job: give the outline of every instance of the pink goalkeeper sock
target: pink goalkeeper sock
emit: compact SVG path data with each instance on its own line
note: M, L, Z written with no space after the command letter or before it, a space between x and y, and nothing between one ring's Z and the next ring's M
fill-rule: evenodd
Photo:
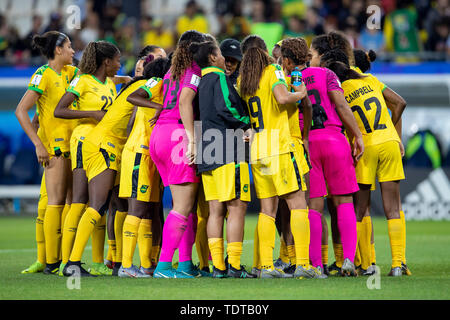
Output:
M164 262L171 262L175 251L179 246L180 242L187 227L188 218L172 210L167 217L166 221L165 219L162 235L162 244L159 261Z
M357 240L357 236L356 217L353 203L345 203L337 206L337 222L340 234L343 251L343 257L344 259L348 258L350 261L354 262L356 252Z
M322 233L322 228L321 213L315 210L309 209L308 215L310 226L310 241L309 252L311 263L314 267L321 266L323 270L322 257L321 247Z
M192 249L195 242L197 227L198 219L196 213L190 213L188 217L187 227L181 240L179 244L179 262L189 261L192 260Z

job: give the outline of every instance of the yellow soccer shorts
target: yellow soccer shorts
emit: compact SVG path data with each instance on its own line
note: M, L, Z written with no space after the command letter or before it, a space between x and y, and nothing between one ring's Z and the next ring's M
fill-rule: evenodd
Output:
M78 139L74 136L72 136L70 143L70 147L71 163L72 171L76 169L83 169L83 159L82 152L83 140Z
M295 138L294 141L295 148L296 154L298 154L299 155L298 159L300 163L300 171L302 175L306 174L310 171L311 167L309 160L309 156L304 147L302 142L300 138ZM301 155L304 157L299 156Z
M389 141L379 144L366 146L363 155L357 164L355 171L356 172L357 182L360 184L372 185L371 191L375 189L376 177L379 182L396 181L405 179L401 154L398 141L394 141Z
M108 169L115 170L113 171L119 172L120 166L120 156L113 153L93 144L88 141L84 141L82 144L82 159L83 167L86 172L86 175L89 181L101 173ZM116 178L116 185L119 180Z
M301 171L302 169L302 159L306 161L303 154L299 154L298 152L290 152L258 160L251 165L254 181L257 197L261 199L277 196L281 196L299 190L306 191L307 187L305 182L304 175Z
M125 148L122 153L121 160L120 181L119 198L133 198L145 202L159 202L161 197L161 189L160 185L161 181L159 174L154 163L149 154L138 153Z
M237 164L235 162L231 162L213 170L202 173L202 183L206 201L217 200L221 202L229 201L235 199L239 199L243 201L249 202L251 201L249 168L248 163L244 162Z

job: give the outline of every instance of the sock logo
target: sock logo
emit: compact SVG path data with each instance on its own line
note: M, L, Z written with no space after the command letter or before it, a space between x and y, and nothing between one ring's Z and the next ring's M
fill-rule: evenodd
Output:
M93 217L90 222L93 226L96 226L97 222Z
M135 237L135 233L133 232L127 231L125 231L123 232L124 236L129 237Z

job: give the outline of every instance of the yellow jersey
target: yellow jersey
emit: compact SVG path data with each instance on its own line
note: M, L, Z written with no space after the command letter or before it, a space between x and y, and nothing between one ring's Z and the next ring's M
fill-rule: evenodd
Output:
M67 92L71 92L77 96L76 102L76 109L83 111L95 111L102 110L107 111L112 104L117 94L115 85L111 79L107 77L104 83L99 80L94 76L89 74L81 74L74 79L67 90ZM91 130L93 128L97 125L97 121L92 118L77 119L77 125L72 134L78 139L83 140Z
M138 153L149 155L149 142L151 133L153 128L148 121L154 117L156 110L152 108L138 107L136 112L135 119L132 130L125 146L128 150ZM163 81L159 78L153 78L148 81L141 88L145 90L149 95L149 99L156 103L163 104L163 96L162 87Z
M282 106L287 109L286 110L288 116L289 126L290 132L292 137L299 140L300 143L303 144L302 138L302 134L300 126L299 115L299 110L298 105L299 104L296 103L292 104L287 104ZM286 83L291 84L291 77L286 77Z
M39 93L40 96L36 104L39 118L39 124L41 132L41 138L45 136L42 141L47 140L46 146L50 152L64 144L68 149L62 151L69 151L70 139L75 122L74 120L54 118L54 111L56 106L78 72L78 68L70 65L64 66L59 74L47 64L38 68L33 75L29 84L28 89Z
M345 98L352 110L363 137L363 141L366 146L379 144L388 141L400 141L399 137L392 121L384 98L382 92L387 87L376 78L370 74L362 74L364 77L360 79L354 79L348 80L342 83L342 88L344 91Z
M290 152L295 150L291 136L288 113L286 107L278 104L273 93L274 88L280 84L287 86L284 73L280 65L272 64L265 67L261 76L258 89L253 96L246 96L242 97L246 103L249 110L251 125L255 132L251 147L251 161L257 160L273 156ZM298 120L298 112L297 114L297 122Z

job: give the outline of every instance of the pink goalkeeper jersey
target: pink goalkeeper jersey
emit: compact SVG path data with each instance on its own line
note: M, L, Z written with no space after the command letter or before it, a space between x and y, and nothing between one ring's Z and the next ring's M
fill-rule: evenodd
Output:
M201 68L194 62L191 67L186 70L179 80L175 81L171 80L171 72L166 73L163 79L163 109L158 119L157 123L180 123L179 100L182 89L186 87L190 88L196 92L201 78Z
M312 132L316 129L324 129L322 128L335 129L341 131L343 125L336 111L335 106L331 101L328 95L328 92L335 90L343 91L340 83L335 73L327 68L313 67L308 67L300 71L302 72L302 80L305 84L308 91L308 96L312 104L313 112L313 122L311 127ZM301 112L299 115L301 129L303 129L303 116Z

